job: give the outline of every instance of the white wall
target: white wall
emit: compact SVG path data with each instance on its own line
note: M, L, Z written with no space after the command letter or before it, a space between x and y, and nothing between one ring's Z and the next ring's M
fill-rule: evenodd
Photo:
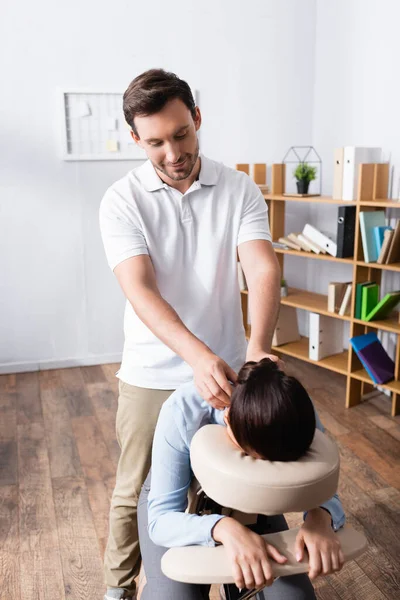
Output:
M35 2L6 0L0 27L2 90L0 97L1 154L0 235L0 372L117 361L122 349L123 296L105 262L98 227L98 205L106 188L135 164L124 162L66 163L59 159L59 125L55 92L57 87L111 89L125 89L132 78L148 68L162 67L177 73L197 89L204 120L201 135L202 151L232 166L237 162L279 162L289 145L311 143L313 99L316 0L251 0L244 5L241 0L179 0L146 2L117 0L111 3L39 0ZM288 267L295 284L301 275L296 268Z
M333 169L333 148L349 145L382 147L385 159L390 160L392 167L390 194L396 198L400 198L400 75L400 45L399 41L400 13L400 2L395 0L337 0L333 2L318 0L316 10L315 76L313 122L313 144L317 149L323 161L323 193L332 195ZM351 267L328 263L321 269L320 260L308 262L307 281L308 288L326 294L329 281L343 281L352 279ZM310 217L316 226L336 234L336 206L314 206ZM386 274L383 279L383 287L390 289L400 289L399 276ZM400 217L398 208L389 215Z

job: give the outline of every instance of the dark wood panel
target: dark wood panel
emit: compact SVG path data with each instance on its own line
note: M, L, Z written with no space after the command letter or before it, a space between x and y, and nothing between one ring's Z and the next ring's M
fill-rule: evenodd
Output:
M66 398L70 417L88 416L93 414L92 406L87 393L82 373L80 368L75 368L71 369L63 369L59 370L60 379Z
M50 379L44 374L41 379L41 393L44 423L45 429L52 477L65 477L69 476L76 477L82 476L82 470L75 439L73 432L67 405L67 398L60 381L58 373L52 375Z
M14 485L9 486L4 486L0 488L0 546L1 552L18 553L19 551L19 538L18 515L18 486Z
M43 424L35 421L33 424L18 425L19 493L20 539L21 552L39 551L38 549L58 548L58 544L48 455Z
M108 380L103 370L101 365L95 365L97 366L83 367L80 368L82 375L84 383L87 384L104 383Z
M8 441L0 442L0 486L16 484L18 481L17 444L15 440L10 440Z
M31 423L42 420L42 413L39 386L39 377L38 372L33 372L31 373L22 373L17 375L16 391L17 393L18 424Z
M78 448L79 455L85 478L97 481L102 481L115 478L115 467L111 460L103 437L96 418L91 416L72 418L72 425Z

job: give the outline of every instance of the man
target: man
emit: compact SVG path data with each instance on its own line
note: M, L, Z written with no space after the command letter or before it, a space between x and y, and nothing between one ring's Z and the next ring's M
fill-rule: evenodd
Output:
M145 151L149 160L117 182L106 192L100 207L100 227L108 261L127 299L124 324L125 342L122 363L118 375L120 380L117 419L117 435L121 450L110 514L110 532L105 557L106 599L135 598L135 581L140 565L137 525L137 499L150 466L152 440L157 419L162 404L177 387L193 378L200 394L215 408L223 408L228 404L237 371L246 360L258 360L269 355L279 304L280 269L272 247L265 202L256 185L245 175L200 155L197 134L201 124L201 114L195 104L188 84L173 74L158 69L145 72L132 81L124 95L124 113L133 138ZM247 280L252 326L251 340L246 346L237 276L237 251Z

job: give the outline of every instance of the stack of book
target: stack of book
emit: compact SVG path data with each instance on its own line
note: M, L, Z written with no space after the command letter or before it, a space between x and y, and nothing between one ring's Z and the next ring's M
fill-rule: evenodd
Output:
M356 210L356 206L340 206L338 210L336 240L335 242L330 234L322 232L310 224L306 224L302 231L297 233L291 233L284 237L279 238L278 243L274 243L275 247L285 247L299 251L302 250L319 254L329 254L332 256L340 258L348 258L353 256L354 245Z
M324 254L328 253L335 257L336 255L337 247L335 242L327 235L321 232L310 224L306 224L302 232L294 233L289 233L287 236L279 238L278 242L287 246L287 247L298 251L303 250L307 252L313 252L317 254Z
M377 211L359 212L361 236L364 256L364 261L368 263L373 262L380 264L388 264L400 261L400 221L398 221L394 230L385 224L385 213L382 209Z
M387 382L394 378L395 366L393 361L386 352L378 338L375 332L362 335L351 338L350 341L361 362L375 384L382 384Z
M400 300L400 290L397 290L389 292L379 301L379 293L380 287L375 281L365 281L356 284L355 318L360 320L369 321L387 318Z
M328 312L332 313L336 313L341 316L350 315L351 299L352 286L352 282L331 282L328 286Z

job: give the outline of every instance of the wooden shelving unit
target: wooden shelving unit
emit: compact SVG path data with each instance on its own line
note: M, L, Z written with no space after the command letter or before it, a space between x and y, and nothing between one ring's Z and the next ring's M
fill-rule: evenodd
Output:
M293 307L329 316L334 319L344 320L350 323L350 338L374 330L381 330L400 335L400 324L398 314L387 319L367 323L353 317L355 309L355 289L357 283L368 280L374 280L380 284L383 270L400 272L400 263L384 265L364 262L359 222L359 211L378 210L389 208L400 208L400 203L387 199L389 169L387 164L368 164L360 165L358 200L352 203L323 196L317 197L284 196L285 164L272 165L272 177L271 194L263 194L269 208L269 216L272 239L276 241L285 234L285 210L287 202L300 202L341 205L356 205L356 226L353 258L342 259L326 255L319 255L309 252L280 249L275 250L283 275L284 261L286 255L335 262L352 265L352 279L353 285L350 315L341 316L327 312L327 295L289 287L288 296L281 298L281 303ZM302 337L300 341L273 348L274 353L291 356L344 375L347 381L346 390L346 407L350 408L360 403L364 394L372 390L374 385L351 346L341 353L316 361L309 359L308 338ZM400 414L400 343L396 343L395 376L393 380L378 387L391 391L392 399L392 416ZM248 337L251 329L247 326L248 302L248 292L242 292L242 309Z

